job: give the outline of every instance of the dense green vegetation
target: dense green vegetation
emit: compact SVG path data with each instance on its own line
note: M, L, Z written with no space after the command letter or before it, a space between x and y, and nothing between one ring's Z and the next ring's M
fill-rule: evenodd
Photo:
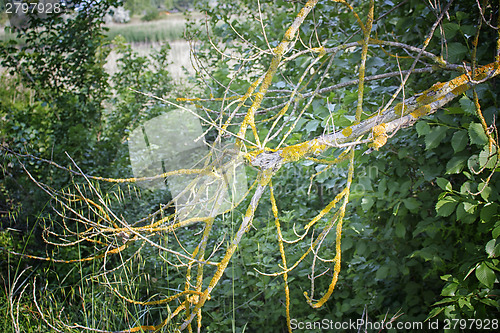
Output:
M428 318L497 318L499 309L497 277L499 245L498 190L497 158L489 159L486 136L481 131L470 90L443 110L421 120L413 128L401 130L378 152L363 154L365 148L357 152L357 176L349 205L343 243L343 266L333 298L323 310L313 312L303 307L301 286L292 292L292 318L315 319L331 318L337 321L361 318L365 310L371 318L383 319L402 314L398 321L422 321ZM240 18L254 5L251 1L236 1L226 7L206 7L213 24L213 38L230 54L251 55L255 46L265 50L267 41L276 46L298 9L284 2L264 2L261 9L267 40L263 36L261 24L256 20ZM286 213L282 220L304 225L344 186L346 170L338 167L319 174L314 180L313 191L309 192L310 176L325 169L326 165L305 161L292 165L287 165L275 181L284 191L275 195L280 209ZM460 1L451 6L449 17L435 33L427 51L441 55L451 63L470 62L475 53L477 65L492 62L495 53L494 32L478 25L479 9L471 2ZM339 129L351 124L357 98L357 91L356 86L335 90L314 100L286 143L292 144L312 138L332 129L332 122ZM403 5L376 23L377 39L389 34L395 41L420 46L437 15L436 10L419 1L405 1ZM326 41L325 47L336 47L359 30L351 13L339 11L339 4L321 1L315 9L314 19L306 20L301 27L301 43L315 45L314 40ZM248 86L242 83L257 80L261 63L269 63L269 58L256 62L237 63L232 67L207 45L206 59L220 69L212 76L221 84L209 84L211 95L222 96L230 83L232 90L243 94ZM240 327L246 323L253 328L258 318L269 318L258 330L263 330L271 321L278 327L283 321L284 312L271 317L269 313L282 281L264 277L266 289L259 302L246 301L259 294L261 288L235 296L249 310L238 312ZM397 51L390 48L371 48L367 62L367 75L376 75L408 68L414 58L395 60L387 55ZM368 115L382 106L381 101L388 100L400 83L399 76L368 83L369 93L364 96ZM305 68L315 58L299 57L281 67L271 89L292 89ZM336 83L355 78L353 67L359 63L361 49L338 55L326 80ZM476 87L488 127L493 124L498 114L498 87L489 81ZM458 74L444 70L412 76L405 87L406 96L428 89L435 82L445 82ZM269 224L268 209L260 206L263 213L255 236L276 233L274 226ZM253 253L251 235L236 258L248 264ZM397 2L386 1L376 5L375 18L390 10ZM294 285L305 286L311 271L304 268L295 277ZM276 247L261 243L259 255L263 258L275 256ZM242 68L252 76L234 80L227 74ZM257 263L259 271L273 271L274 263L270 261L268 269L263 261ZM237 38L235 30L254 45L234 43ZM491 4L489 14L492 20L498 16L498 6ZM475 51L472 40L475 34L479 35L480 46ZM241 266L238 281L244 280L247 265ZM310 83L309 91L313 90L321 74L317 74ZM296 253L302 253L310 244L302 244ZM368 0L351 3L364 6L366 11Z
M181 304L196 304L185 296L169 303L143 304L185 291L187 267L174 265L179 257L119 232L98 235L90 242L77 240L84 226L103 223L112 210L115 221L155 221L174 212L169 189L151 191L131 183L113 183L86 178L78 174L115 178L133 177L127 143L130 133L143 123L176 108L171 104L184 102L204 118L223 123L238 105L229 96L242 96L266 72L274 56L269 48L276 48L304 4L298 1L261 1L258 10L253 0L220 0L215 7L211 1L197 1L197 9L208 14L207 28L192 19L187 36L196 41L198 70L189 87L174 87L167 69L168 45L148 56L137 56L122 37L110 37L101 25L107 6L121 4L104 0L66 21L59 17L33 23L46 28L20 31L27 45L0 43L1 65L8 70L2 74L0 89L1 148L0 211L1 331L51 332L50 324L63 331L80 332L89 327L112 332L141 326L142 331L162 323ZM340 274L331 298L319 309L312 309L304 296L305 290L319 300L331 284L337 240L334 227L313 255L307 256L288 276L290 318L302 322L318 322L325 318L337 322L361 319L401 322L433 320L458 319L499 319L500 312L498 279L500 247L498 139L497 133L499 89L495 78L488 78L438 110L395 132L377 151L362 143L353 148L354 173L342 228L342 257ZM297 39L285 57L301 54L282 62L254 119L261 142L270 133L278 133L266 143L269 149L297 145L356 123L356 107L362 102L361 122L371 117L389 101L412 64L438 17L443 17L425 49L436 57L423 54L393 105L413 96L433 96L425 91L438 82L446 82L464 73L460 66L482 66L494 62L498 52L496 27L499 15L498 3L483 1L480 9L475 0L454 1L442 16L442 8L419 0L375 2L371 39L396 42L390 46L374 43L368 48L363 99L358 84L348 84L358 78L363 57L361 43L344 50L340 46L364 39L358 19L344 4L321 0L302 23ZM252 227L246 232L224 273L202 309L202 332L287 332L285 285L283 271L271 194L266 190L253 217ZM282 165L272 179L284 239L294 239L348 185L349 160L333 164L346 147L328 149L315 159L303 157ZM216 248L210 261L221 261L256 191L255 186L241 204L215 218L206 253ZM145 234L148 239L166 249L193 252L205 227L200 222L168 232ZM334 210L317 219L319 227L298 243L286 244L288 268L308 250L319 233L338 217ZM121 56L117 73L109 78L103 68L111 43ZM227 130L236 136L249 106L256 100L255 95L240 108ZM289 116L274 128L272 123L296 87L300 93L292 97ZM370 1L350 1L361 21L367 23ZM187 318L179 316L157 329L171 332ZM203 123L206 141L213 143L221 132ZM245 171L250 185L262 170L248 163ZM125 245L129 246L114 256L80 261ZM217 268L207 267L201 285L206 289ZM53 234L62 233L75 243L61 243ZM164 1L164 6L184 6L182 1ZM257 141L249 128L244 139ZM192 286L196 283L195 272L198 266L193 265ZM139 1L127 1L124 6L135 6ZM395 74L372 80L372 75ZM324 93L316 90L335 86ZM313 51L321 46L330 51Z

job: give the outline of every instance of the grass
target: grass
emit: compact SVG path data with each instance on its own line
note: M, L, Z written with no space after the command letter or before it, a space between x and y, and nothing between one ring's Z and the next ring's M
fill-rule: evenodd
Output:
M184 29L184 20L172 20L167 19L150 22L146 22L137 24L133 23L121 25L113 25L109 26L109 30L106 37L110 40L114 39L117 35L121 35L125 38L127 42L134 43L152 43L164 41L168 41L181 39L183 37Z

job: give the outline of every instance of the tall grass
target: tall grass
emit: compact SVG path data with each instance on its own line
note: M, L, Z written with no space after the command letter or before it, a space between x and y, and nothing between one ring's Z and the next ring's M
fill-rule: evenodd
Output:
M161 20L157 21L138 24L133 23L124 25L113 25L109 27L109 31L107 33L107 38L110 40L114 39L117 35L121 35L125 38L127 42L134 43L153 43L165 41L177 40L183 38L184 28L184 20Z

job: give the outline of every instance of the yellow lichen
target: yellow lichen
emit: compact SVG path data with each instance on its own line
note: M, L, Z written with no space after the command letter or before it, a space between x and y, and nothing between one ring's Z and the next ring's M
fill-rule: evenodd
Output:
M283 148L281 153L280 156L287 162L297 161L308 152L309 148L309 142L305 142L303 143Z
M182 98L180 97L175 99L177 100L175 101L179 102L194 101L199 101L202 99L198 98Z
M387 135L383 135L375 137L373 141L369 145L369 147L373 148L376 150L383 146L387 143Z
M324 56L326 54L326 50L325 50L324 46L322 46L318 49L320 49L319 54L320 57Z
M346 137L350 136L352 133L352 128L350 127L346 127L348 128L343 129L341 133Z
M386 132L386 125L383 123L376 126L372 129L374 137L380 136L385 134Z
M458 96L462 94L469 89L468 85L467 84L463 84L456 87L456 88L452 90L452 93L456 96Z
M413 112L411 114L415 119L419 118L428 114L431 112L431 107L428 105L426 105L418 108Z
M440 97L436 97L438 91L444 87L447 84L445 83L438 82L435 84L430 88L423 92L421 96L417 97L417 100L418 104L423 105L429 104L438 100L442 98L442 96Z
M373 135L373 140L369 145L369 147L371 147L377 150L381 147L387 143L386 125L383 123L376 126L372 129Z
M315 155L319 154L328 148L328 145L321 143L317 140L313 140L313 144L310 149L310 152Z
M280 155L285 163L288 162L292 162L297 161L309 154L319 154L327 148L327 145L322 143L315 139L310 141L295 145L286 147L282 149Z
M402 116L403 114L403 109L404 103L398 103L394 108L395 114L399 116Z
M285 40L283 41L291 41L294 37L295 33L295 29L292 28L294 27L290 27L286 32L283 39Z
M437 56L433 59L440 67L444 67L446 66L446 62L444 60L442 56Z
M246 160L250 162L257 156L262 153L263 153L263 150L259 149L255 149L257 150L253 150L243 155L243 156Z

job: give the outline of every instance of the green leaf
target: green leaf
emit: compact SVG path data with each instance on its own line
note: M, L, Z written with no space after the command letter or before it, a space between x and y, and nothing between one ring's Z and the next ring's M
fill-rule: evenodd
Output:
M468 139L467 132L463 130L462 130L455 132L452 138L451 143L455 153L462 151L466 146L468 142Z
M400 238L404 238L406 233L406 228L404 224L400 223L398 223L395 227L395 232L396 236Z
M452 186L450 182L447 179L438 177L436 180L437 185L443 190L448 191L452 191Z
M475 115L476 113L476 109L474 103L470 98L465 95L459 100L460 105L464 112L471 115Z
M488 141L486 134L484 132L482 125L478 123L470 123L468 130L469 135L471 143L474 144L481 145L481 146L487 143Z
M500 236L500 226L496 227L495 229L493 229L492 233L492 237L496 239Z
M425 136L426 150L432 149L438 146L445 137L447 128L443 126L437 126L437 127L433 129Z
M459 25L455 23L450 22L442 25L443 30L445 35L444 38L449 39L453 38L457 33L460 29L460 27ZM440 31L440 29L436 29L436 31Z
M481 298L480 301L482 303L493 308L497 308L498 306L497 300L496 302L495 300L488 298Z
M455 293L458 287L458 284L456 283L451 283L449 284L448 284L442 289L441 296L455 296Z
M342 251L343 251L350 249L354 244L352 243L354 243L351 238L347 238L343 240L341 245L342 249Z
M500 257L500 240L496 240L494 239L487 243L487 253L489 254L489 258L496 258ZM500 268L497 266L493 266L492 268L498 270L496 271L500 271ZM493 248L488 248L488 246L489 245Z
M490 195L492 190L490 189L492 188L485 183L483 182L478 185L478 189L481 193L481 197L486 201Z
M461 25L461 30L465 35L468 38L475 35L477 32L477 27L474 25L463 25L462 27Z
M356 253L361 256L364 256L367 248L366 243L364 240L360 240L356 245Z
M466 275L463 280L465 281L470 275L471 273L475 271L475 270L479 265L480 264L476 264L475 266L470 269Z
M400 205L401 205L401 201L399 201L393 208L393 215L396 216L398 214Z
M477 187L476 188L476 183L470 181L466 181L465 184L464 182L460 188L460 193L465 196L471 194L471 193L476 191Z
M464 206L465 211L470 214L473 214L476 207L477 207L477 203L464 202L463 204Z
M358 96L357 92L349 92L348 94L347 92L343 99L344 104L346 104L346 105L354 102L358 100Z
M435 250L428 247L427 247L420 250L414 251L410 256L410 258L417 257L423 258L425 261L429 261L433 259L435 254Z
M368 211L373 205L374 203L374 199L371 197L363 197L361 201L361 207L362 207L364 211Z
M242 275L243 271L242 271L241 267L237 266L233 266L233 268L227 269L225 272L225 273L229 278L234 279L239 279Z
M386 278L389 272L389 267L384 265L385 266L382 266L377 270L375 278L379 280L382 280Z
M469 16L467 13L461 11L457 11L455 14L458 20L461 21Z
M314 132L317 128L320 123L320 121L318 120L311 120L307 122L305 126L305 130L308 132Z
M452 276L451 274L448 274L440 276L440 279L444 281L450 281L450 279Z
M416 209L420 207L422 203L415 198L411 197L403 200L403 202L406 208L411 211Z
M468 53L468 51L467 47L460 43L448 43L448 52L449 58L448 56L448 61L452 63L456 63L462 60L463 60L464 56Z
M494 168L497 162L498 157L496 152L496 148L494 145L491 154L488 147L489 146L485 146L483 150L480 152L479 157L479 165L482 169L484 167L490 169Z
M489 268L485 262L483 262L476 268L475 272L477 279L488 288L492 288L496 278L494 271L490 268Z
M469 170L474 173L478 171L480 169L479 166L479 159L478 155L472 155L468 160L468 162L467 162Z
M446 114L464 114L464 112L462 108L460 107L447 107L445 110Z
M415 124L418 135L419 136L426 135L430 132L430 128L429 124L425 121L419 121L416 125Z
M427 321L432 318L436 316L441 313L441 312L445 310L445 308L443 307L437 307L439 308L435 308L431 311L426 319L426 321Z
M488 203L481 208L480 217L482 221L488 222L492 220L494 218L497 211L497 204L492 203ZM496 238L495 235L494 238Z
M497 240L493 239L486 244L485 249L486 253L488 254L490 258L495 256L495 251L496 241Z
M470 299L466 297L462 297L458 299L458 303L460 308L468 307L467 308L467 309L472 310L474 310L470 302Z
M456 174L462 171L468 158L468 156L453 156L448 162L446 168L446 174Z
M457 206L456 211L456 218L457 220L461 220L465 218L468 214L464 207L464 202L462 202Z
M454 198L450 197L445 197L437 202L436 205L436 211L438 216L443 216L445 217L451 215L455 210L456 204L457 206L457 202Z

